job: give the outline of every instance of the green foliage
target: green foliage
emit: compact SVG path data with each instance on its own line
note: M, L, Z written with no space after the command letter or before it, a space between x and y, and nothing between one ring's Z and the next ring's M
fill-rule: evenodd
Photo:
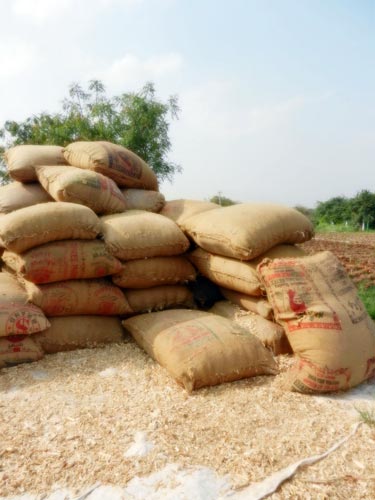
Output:
M367 190L362 190L351 200L352 218L353 222L360 226L364 229L375 229L375 194Z
M351 219L351 203L349 199L345 197L334 197L325 202L318 202L317 207L314 212L314 219L315 223L338 224L345 224L345 222Z
M318 202L317 208L315 209L313 218L317 231L328 230L330 226L332 231L350 231L362 229L364 230L375 229L375 194L367 190L361 190L354 198L336 197L332 198L325 202Z
M218 194L212 197L209 201L213 203L215 203L221 206L229 206L239 203L230 199L224 196L219 192Z
M359 414L360 420L370 426L374 426L375 428L375 413L372 409L370 410L365 410L357 408L356 409L356 410Z
M371 318L375 320L375 287L373 286L366 287L365 284L361 284L359 287L358 292L361 299L364 304L367 311Z
M98 80L91 80L87 89L76 83L71 85L69 91L69 97L64 99L62 105L62 111L58 113L49 113L45 112L29 117L24 122L7 121L0 131L0 137L7 147L22 144L52 144L64 146L72 142L80 140L87 141L104 140L125 146L137 154L147 162L155 172L160 180L167 179L171 180L174 174L181 170L180 166L167 160L167 155L171 148L168 117L177 120L179 111L177 96L172 96L165 102L157 100L153 83L148 83L138 92L125 93L112 97L107 96L103 83Z
M329 232L334 232L332 233L341 232L354 232L358 231L358 226L350 224L330 224L326 223L322 222L324 223L319 223L315 225L315 231L320 233Z

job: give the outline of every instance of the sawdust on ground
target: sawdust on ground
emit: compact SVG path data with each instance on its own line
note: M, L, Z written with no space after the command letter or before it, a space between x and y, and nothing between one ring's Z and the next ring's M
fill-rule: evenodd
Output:
M39 362L0 370L0 497L25 493L48 493L57 485L76 491L96 483L124 486L133 477L147 475L170 464L209 466L222 476L227 475L233 487L239 489L305 457L321 453L350 432L353 423L358 421L358 412L351 403L287 392L282 389L283 374L293 359L283 356L278 357L281 373L277 377L263 376L201 390L189 395L173 381L165 371L130 340L122 344L47 356ZM375 499L375 428L364 424L346 444L323 460L300 471L269 499ZM143 432L154 446L145 456L125 456L137 433ZM356 402L356 407L373 410L375 406L373 402Z

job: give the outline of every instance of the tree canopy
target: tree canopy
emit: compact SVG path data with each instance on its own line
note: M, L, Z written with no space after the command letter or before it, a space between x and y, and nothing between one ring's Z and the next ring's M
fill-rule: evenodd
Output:
M172 180L175 173L181 171L180 166L168 160L167 156L171 148L168 118L178 119L179 109L177 96L171 96L165 103L157 98L153 83L146 83L140 91L124 93L118 96L108 97L103 83L98 80L91 80L86 89L76 82L69 87L69 96L62 101L62 111L55 113L41 112L22 121L6 121L0 132L0 137L3 143L2 150L20 144L48 144L65 146L74 141L89 141L102 140L112 142L128 148L137 154L149 164L160 180ZM7 176L3 164L2 177Z
M336 225L341 224L346 224L358 229L375 229L375 194L368 190L362 190L354 198L348 198L340 196L332 198L324 202L318 202L316 209L314 211L313 218L316 224L332 224Z

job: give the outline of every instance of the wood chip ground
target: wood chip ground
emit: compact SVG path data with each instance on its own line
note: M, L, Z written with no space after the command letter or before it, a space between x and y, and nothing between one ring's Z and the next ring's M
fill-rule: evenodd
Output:
M278 358L281 372L277 377L263 376L201 390L189 395L172 380L167 373L131 341L102 348L49 355L39 362L0 370L0 497L10 497L24 493L47 494L59 485L77 492L96 483L124 486L132 477L148 475L174 462L184 467L199 465L212 468L221 476L227 475L233 487L239 489L305 457L321 453L350 432L353 424L359 420L358 408L375 411L375 400L350 402L324 397L316 397L287 392L282 389L283 374L292 360L286 356ZM375 499L375 428L363 423L353 438L321 462L300 471L269 499ZM146 456L125 457L137 432L143 432L154 446Z

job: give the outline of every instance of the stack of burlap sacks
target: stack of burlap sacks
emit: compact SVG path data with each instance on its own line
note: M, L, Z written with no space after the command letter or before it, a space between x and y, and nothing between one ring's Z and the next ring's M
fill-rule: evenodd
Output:
M146 352L167 369L177 382L188 390L257 375L278 373L275 355L288 352L296 355L296 362L286 379L287 388L304 392L322 392L349 388L371 377L375 371L375 330L350 280L336 258L329 251L309 258L295 245L311 239L313 232L311 222L295 209L273 204L240 204L224 208L212 203L187 200L165 201L158 191L157 180L151 169L138 157L124 148L105 142L88 143L77 142L48 154L32 162L29 149L25 166L18 155L32 146L17 147L7 153L10 174L18 183L0 189L0 203L4 208L0 223L0 236L5 248L3 259L6 269L14 274L1 273L0 280L5 315L0 335L5 346L2 353L14 362L25 360L35 359L49 353L121 339L124 328ZM223 298L209 310L197 310L188 283L194 281L197 273L207 279ZM11 279L17 289L20 312L16 318L6 289ZM26 196L18 196L17 206L4 199L4 195L22 189ZM35 358L30 356L26 342L35 343ZM30 202L31 190L45 198Z
M138 157L126 149L107 143L95 143L74 143L65 149L53 146L18 146L7 151L6 159L10 175L16 181L0 188L0 235L4 249L3 255L4 270L0 275L0 286L4 321L8 324L14 310L14 291L10 292L10 282L18 294L18 321L13 323L13 329L2 328L0 332L0 365L40 359L44 352L50 353L122 340L123 333L120 318L144 311L179 305L193 306L191 293L186 286L177 284L195 278L195 270L187 259L179 256L190 244L176 224L157 214L166 200L159 192L156 177L150 168ZM32 317L26 319L29 309L22 312L22 306L31 309L38 317L38 326ZM24 338L21 333L33 334Z
M312 225L303 215L292 209L275 205L240 204L231 207L219 208L203 204L203 211L187 217L167 203L163 209L164 213L174 218L183 230L198 246L189 257L201 273L220 286L224 297L231 300L216 303L210 311L230 319L252 333L276 354L288 352L296 354L296 362L283 379L288 389L304 392L326 392L348 389L375 375L375 325L367 313L354 285L336 257L331 252L322 252L313 256L305 256L294 244L308 240L312 235ZM124 322L132 324L136 319L131 319ZM270 322L266 318L273 319L277 324Z

